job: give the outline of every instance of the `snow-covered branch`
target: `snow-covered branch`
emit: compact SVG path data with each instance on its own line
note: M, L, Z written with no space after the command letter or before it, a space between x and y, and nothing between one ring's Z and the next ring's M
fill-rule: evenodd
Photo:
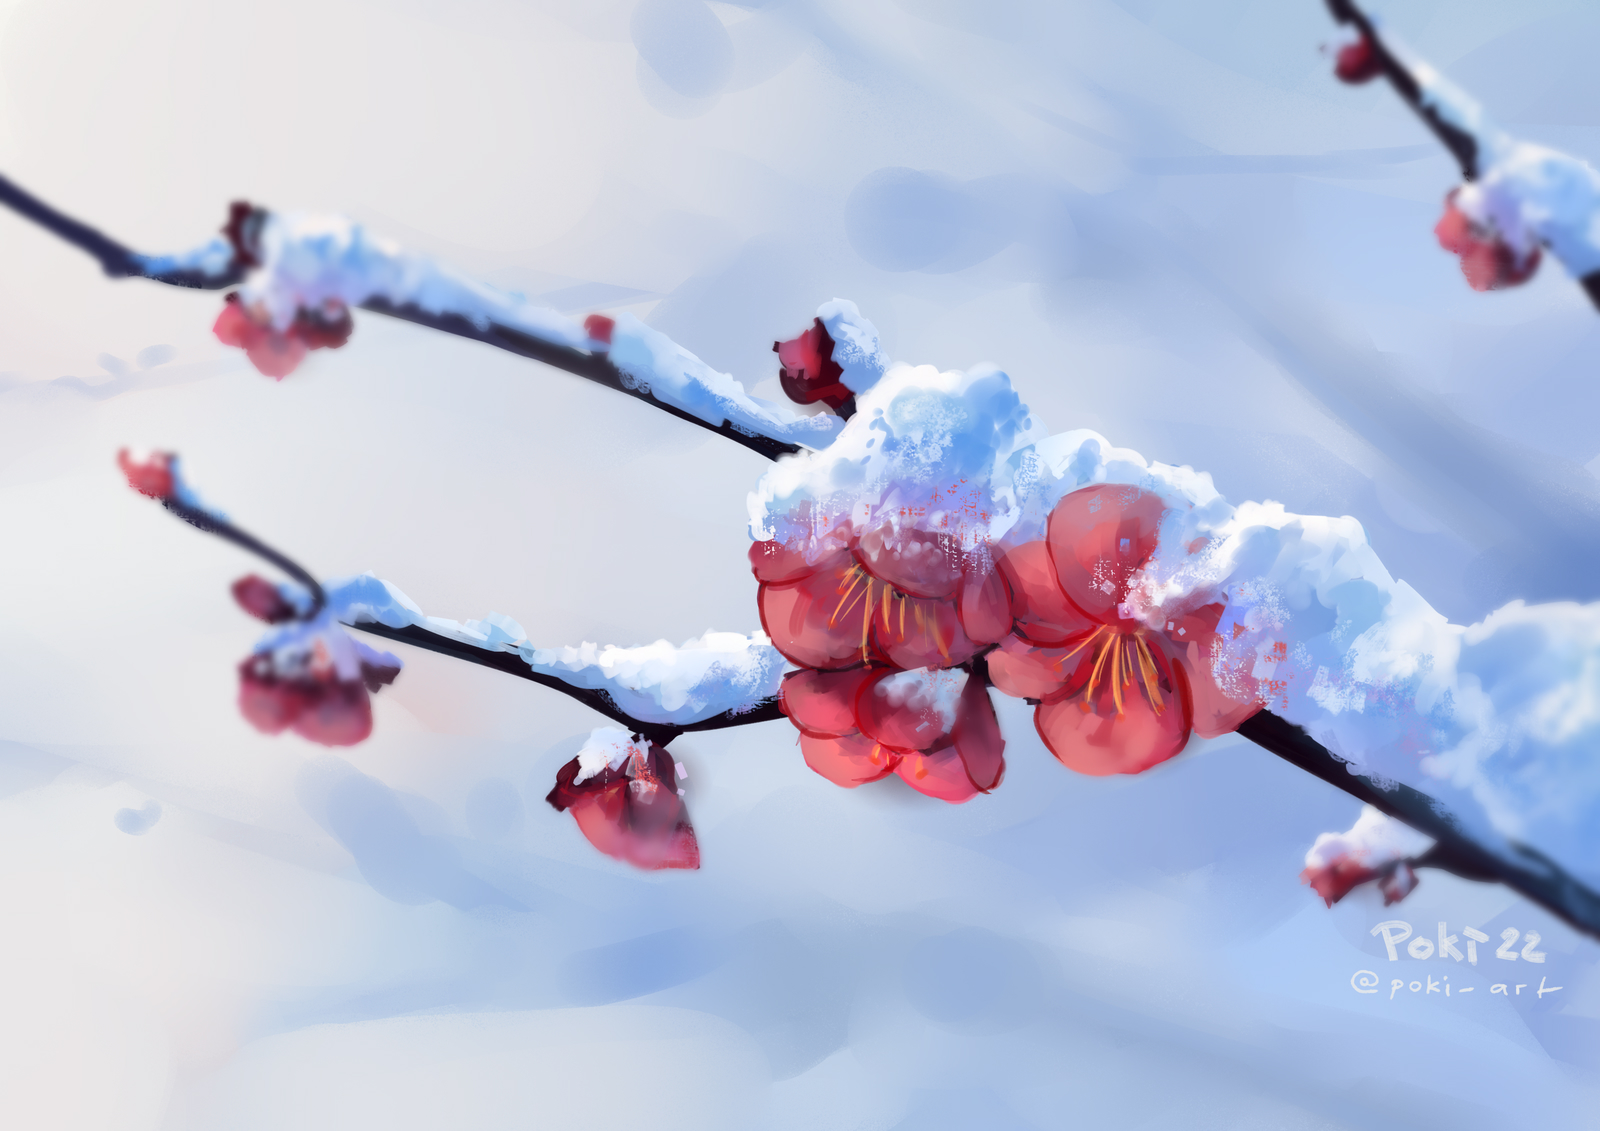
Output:
M1351 0L1327 0L1335 20L1354 29L1358 38L1341 49L1335 72L1347 82L1364 82L1382 75L1457 159L1464 183L1448 195L1446 216L1435 231L1444 248L1462 257L1463 270L1475 290L1496 289L1526 281L1537 267L1541 249L1548 249L1583 286L1593 302L1600 307L1600 173L1582 159L1515 138L1494 123L1478 102L1412 51L1382 23Z
M573 647L539 648L530 643L521 625L500 613L464 622L428 616L398 588L369 573L327 584L329 607L339 621L357 629L477 663L554 688L663 746L682 732L718 729L779 718L777 696L786 663L762 633L708 632L677 647L663 641L635 648L586 643Z
M244 348L261 372L281 379L312 349L342 346L353 330L349 311L360 308L480 342L545 363L621 392L772 458L808 447L825 447L843 422L831 412L808 416L748 394L740 383L631 316L591 316L582 324L406 250L342 217L273 213L241 203L234 204L224 234L187 253L162 257L139 254L66 215L0 176L0 203L96 258L109 276L145 278L180 286L219 290L237 285L217 322L216 333L224 342Z

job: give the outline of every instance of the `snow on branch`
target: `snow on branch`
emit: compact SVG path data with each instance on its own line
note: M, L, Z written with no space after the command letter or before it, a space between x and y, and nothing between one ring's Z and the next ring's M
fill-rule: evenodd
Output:
M1600 307L1600 173L1582 159L1515 138L1493 123L1479 103L1404 45L1384 24L1350 0L1327 0L1335 20L1354 29L1358 38L1340 50L1335 73L1347 82L1363 82L1382 75L1457 159L1465 183L1450 193L1445 217L1435 231L1442 246L1461 257L1463 270L1474 289L1486 290L1515 285L1532 276L1544 247L1583 285L1594 303Z
M243 284L230 295L214 329L223 342L243 348L261 373L281 379L293 370L312 349L341 347L352 333L351 309L360 308L412 322L547 363L643 401L771 458L807 447L826 447L843 421L835 414L799 415L783 405L750 396L742 385L627 313L616 319L594 314L583 325L406 250L343 217L271 212L236 202L222 235L185 254L154 257L136 253L0 177L0 203L98 259L108 276L143 277L175 285L217 290ZM846 318L846 348L877 337L870 326Z
M585 643L574 647L540 648L530 644L521 625L500 613L464 622L429 616L395 586L369 573L327 584L329 607L337 619L352 627L471 660L556 688L661 744L685 731L714 729L777 718L775 702L786 663L762 633L709 632L676 647L665 641L631 648Z

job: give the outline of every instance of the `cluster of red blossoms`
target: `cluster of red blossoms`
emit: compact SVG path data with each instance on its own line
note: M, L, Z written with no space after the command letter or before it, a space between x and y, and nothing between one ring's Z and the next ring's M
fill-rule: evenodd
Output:
M699 868L699 848L677 782L677 767L668 753L656 743L636 740L627 743L617 764L607 764L594 773L586 773L580 756L566 763L558 773L556 784L545 800L558 811L570 811L586 839L602 853L647 870Z
M920 791L956 803L996 787L1002 775L1004 746L984 684L1037 704L1035 723L1044 743L1065 765L1086 774L1136 773L1178 754L1194 731L1208 738L1232 731L1262 707L1257 698L1224 691L1217 680L1219 603L1192 610L1154 629L1132 615L1127 602L1130 586L1156 549L1157 529L1166 509L1158 497L1134 487L1086 487L1062 499L1049 518L1046 539L1010 548L991 569L961 552L951 536L881 526L858 533L846 519L834 527L812 558L775 540L751 548L763 626L778 651L803 669L786 677L781 693L783 709L800 731L801 752L812 769L840 785L856 786L894 772Z

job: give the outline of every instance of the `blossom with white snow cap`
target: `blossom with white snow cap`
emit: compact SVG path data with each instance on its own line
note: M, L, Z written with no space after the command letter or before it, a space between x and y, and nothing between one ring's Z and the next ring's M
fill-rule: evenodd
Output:
M1411 863L1433 846L1432 840L1368 804L1351 828L1343 833L1322 833L1307 852L1301 877L1330 907L1363 882L1378 881L1386 905L1398 902L1414 889L1417 882Z

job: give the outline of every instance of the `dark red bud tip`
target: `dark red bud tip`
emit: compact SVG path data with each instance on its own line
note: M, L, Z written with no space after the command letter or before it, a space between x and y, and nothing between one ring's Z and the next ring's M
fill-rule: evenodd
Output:
M842 382L843 370L833 359L834 342L820 319L814 319L813 325L796 338L774 344L780 363L780 383L786 395L798 404L824 403L837 411L850 401L853 394Z
M584 320L584 327L585 331L591 339L601 342L609 346L612 341L612 336L615 323L610 317L598 314L591 314Z
M221 230L233 249L236 262L244 268L252 268L260 265L260 233L268 215L266 211L256 207L245 201L235 201L230 204L228 221Z
M233 583L231 590L236 602L248 613L270 624L284 623L295 618L296 610L282 595L278 587L257 575L251 574L239 579Z
M122 449L117 456L119 466L127 479L129 486L140 493L152 498L167 499L175 494L176 486L171 466L175 458L171 453L155 452L140 460L135 460L127 449Z
M1379 54L1370 38L1364 35L1361 39L1344 47L1339 51L1336 59L1335 74L1342 81L1352 84L1366 83L1382 74L1382 64Z

